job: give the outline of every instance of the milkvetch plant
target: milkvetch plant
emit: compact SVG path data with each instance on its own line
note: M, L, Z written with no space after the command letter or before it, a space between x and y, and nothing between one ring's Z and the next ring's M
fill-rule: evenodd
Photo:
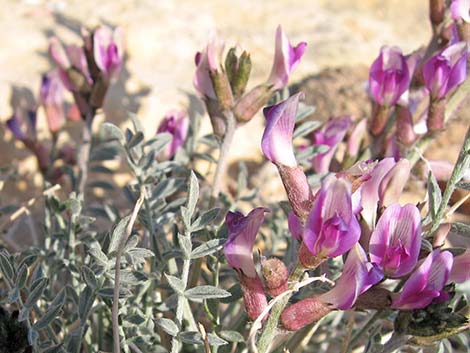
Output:
M468 338L468 246L455 247L456 238L464 245L470 227L452 217L469 196L450 202L456 188L468 193L468 171L470 167L470 129L455 163L443 173L442 163L425 159L422 154L429 142L443 131L470 89L466 75L468 3L463 1L430 0L430 15L433 33L427 47L409 54L394 46L383 46L370 67L367 91L373 107L368 117L327 116L302 103L308 92L295 92L288 86L291 75L304 58L306 42L291 42L281 25L275 31L270 75L253 87L249 81L254 57L240 45L231 47L214 35L201 52L195 54L194 90L204 104L213 133L200 137L202 116L178 107L157 118L149 134L140 124L140 116L130 112L125 130L106 120L92 131L111 86L118 80L125 61L123 30L106 26L81 30L80 44L63 44L58 38L50 38L49 52L54 67L43 75L36 103L11 107L14 114L4 120L8 136L35 158L43 191L19 205L2 205L0 209L0 292L0 349L18 352L202 352L207 353L304 351L391 352L399 348L422 352L424 346L439 345L440 350L463 349ZM240 162L237 169L227 167L229 152L238 145L234 135L239 125L250 124L256 113L266 124L258 142L264 159L254 167ZM280 186L274 201L263 193L264 184L255 185L253 174L263 173L264 167L273 169ZM8 167L0 169L0 189L24 177ZM67 141L68 131L81 120L85 121L80 141ZM409 200L407 191L422 186L419 202ZM430 173L424 178L418 171L424 166ZM43 117L48 124L36 124Z

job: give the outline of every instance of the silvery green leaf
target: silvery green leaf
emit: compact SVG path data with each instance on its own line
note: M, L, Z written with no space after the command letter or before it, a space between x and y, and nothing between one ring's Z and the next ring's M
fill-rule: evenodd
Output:
M299 126L295 129L293 135L293 139L294 139L305 136L309 134L317 129L321 126L322 122L320 121L306 121Z
M30 291L24 306L28 308L31 308L42 295L47 286L49 282L48 278L43 277L38 279L30 286Z
M34 255L29 255L23 258L19 264L19 268L20 267L23 265L30 266L37 260L38 256L39 255L32 254Z
M220 212L220 208L214 208L206 212L199 217L191 224L190 231L193 232L199 231L212 222L216 219Z
M79 299L79 304L78 311L80 319L81 325L85 325L86 322L90 311L94 301L94 295L93 291L90 287L86 286L82 291L80 294Z
M152 199L163 199L170 195L171 195L181 188L184 184L185 180L181 178L168 178L159 182L155 187L152 192L151 200Z
M101 161L114 160L119 154L118 150L114 147L112 146L108 146L106 147L96 148L92 149L90 156L90 161Z
M238 300L242 298L242 292L240 284L237 283L228 289L228 291L230 294L231 295L225 298L221 298L220 301L222 303L230 303Z
M37 331L33 329L32 329L28 331L28 341L31 345L35 345L36 340L38 339L39 335Z
M32 328L36 330L40 330L45 328L50 325L51 322L58 316L62 309L63 303L60 303L56 305L51 305L47 311L39 320L35 322Z
M464 190L470 190L470 182L460 182L456 184L456 187Z
M114 292L114 287L103 287L105 288L101 288L98 292L99 295L104 298L113 298ZM120 299L128 297L132 295L132 292L129 290L125 288L120 288L119 291L119 297Z
M458 222L454 222L456 223L452 223L450 232L458 235L466 237L470 237L470 225Z
M127 216L120 220L120 221L116 227L115 228L112 234L108 251L108 254L111 254L117 252L117 251L122 244L123 241L126 236L126 230L129 220L130 216Z
M220 337L230 342L244 342L245 340L243 336L237 331L225 330L223 330L219 332Z
M30 312L28 308L24 307L20 310L18 318L19 323L20 322L22 322L28 319L29 315Z
M168 334L172 336L177 336L179 331L179 329L175 322L169 319L165 318L158 318L157 320L156 318L156 323Z
M88 251L99 265L106 267L108 264L108 258L104 252L103 252L99 246L100 245L93 244L89 249Z
M184 206L181 206L180 211L181 209L181 214L185 229L190 229L191 225L191 216L190 212L188 208Z
M188 200L187 205L189 221L193 217L198 199L199 197L199 183L194 171L191 171L188 188Z
M435 177L432 172L429 172L428 179L428 189L429 207L429 211L432 219L433 218L435 217L442 201L442 197L440 189L437 181Z
M212 163L216 164L217 162L217 160L209 154L207 153L194 153L193 156L193 158L197 159L201 159L209 162Z
M180 234L178 234L178 242L186 259L187 259L190 257L192 249L192 245L190 237Z
M231 295L228 291L213 286L207 285L202 285L204 286L199 286L191 288L185 291L185 295L188 299L193 300L209 299L224 298L228 297Z
M123 133L120 128L113 124L108 122L106 122L101 125L101 135L102 135L104 139L113 139L118 141L122 144L124 144L125 140L124 134Z
M166 132L161 132L163 133L158 133L156 136L145 143L144 146L148 147L155 152L156 155L164 149L168 143L170 143L172 139L172 135L170 133Z
M96 290L98 286L98 282L96 278L95 274L90 268L85 265L83 265L81 274L83 279L88 286L93 290Z
M72 213L72 217L79 217L77 216L81 213L82 207L82 202L76 198L71 198L65 202L68 209L70 209L71 213Z
M193 250L191 254L191 259L195 259L212 254L220 250L225 242L225 240L223 239L213 239L204 243Z
M15 275L14 267L10 261L8 254L4 251L0 252L0 269L5 277L9 280L10 284L12 282Z
M299 162L300 163L305 162L317 155L325 152L329 150L330 147L326 145L313 145L315 146L310 146L296 153L296 158Z
M121 281L123 284L127 284L134 285L142 284L148 279L143 273L135 271L122 270L121 273Z
M10 303L14 303L18 300L20 295L19 290L20 289L16 286L9 291L8 298L8 302Z
M137 258L146 258L153 257L155 256L153 252L151 250L144 248L134 248L127 251L132 257Z
M69 298L73 301L74 305L79 305L79 297L75 289L70 285L66 285L65 289L67 297Z
M144 136L142 132L138 131L137 133L133 134L127 144L127 148L131 149L137 146L144 140Z
M183 294L185 290L186 286L186 284L180 279L176 277L171 275L165 274L165 276L167 279L170 286L175 292L179 294Z
M299 103L298 111L297 114L296 119L296 123L298 123L302 121L306 118L314 113L316 109L314 106L303 104L305 103Z
M207 338L208 336L208 339L209 345L214 346L220 346L228 344L229 343L216 335L217 334L212 333L208 333Z
M27 279L28 273L28 268L25 263L19 268L16 281L16 286L18 289L22 289L25 287Z

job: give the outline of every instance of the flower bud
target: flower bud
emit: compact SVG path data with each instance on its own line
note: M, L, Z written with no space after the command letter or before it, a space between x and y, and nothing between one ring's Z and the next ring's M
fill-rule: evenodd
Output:
M444 99L436 100L431 101L426 122L427 127L428 131L433 132L439 131L444 128L446 104L447 102L445 98Z
M281 315L281 323L284 328L290 331L296 331L306 326L311 323L318 321L334 309L332 306L325 303L318 299L318 297L310 297L312 298L307 298L291 305L284 310Z
M256 320L261 313L267 305L267 301L263 286L261 280L257 277L252 278L242 274L239 276L244 302L245 307L248 317L252 320Z
M266 260L262 261L261 266L261 272L263 276L265 285L269 293L273 298L288 289L288 282L289 272L286 266L282 261L277 258L271 258Z
M434 33L435 31L436 33L437 26L443 22L446 8L445 0L430 0L430 19L433 26Z
M468 43L470 40L470 2L467 0L453 0L450 8L452 17L456 23L459 39Z
M238 122L245 123L251 120L257 112L267 104L273 93L269 85L263 84L255 87L242 97L239 100L236 104L233 111Z
M225 68L227 75L228 79L230 83L234 98L237 99L242 96L244 92L250 76L252 66L250 56L245 50L240 57L237 57L236 52L237 49L235 47L230 49L227 55L225 63Z
M117 27L114 31L106 26L101 26L94 31L92 36L93 56L95 64L101 72L104 79L107 81L115 80L121 69L123 60L123 34L121 29Z

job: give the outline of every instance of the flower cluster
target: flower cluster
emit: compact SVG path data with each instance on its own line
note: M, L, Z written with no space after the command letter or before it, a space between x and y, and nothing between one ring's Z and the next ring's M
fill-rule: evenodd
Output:
M285 329L293 331L318 320L333 310L347 310L357 306L363 309L394 309L405 311L425 308L432 303L448 300L447 284L465 280L468 276L464 274L462 268L453 267L454 258L451 252L437 248L430 252L423 249L422 241L422 225L420 209L412 204L400 205L399 199L410 174L410 162L405 159L386 158L378 162L360 163L345 171L336 174L328 174L323 180L319 189L312 191L306 176L296 160L292 139L300 93L273 106L265 108L266 126L261 144L264 155L278 167L293 212L289 215L288 224L293 236L299 243L297 264L305 270L313 270L330 258L346 255L342 273L333 288L326 292L305 298L286 307L281 316L281 323ZM267 305L266 295L275 296L283 292L270 290L269 279L275 277L277 288L288 289L288 268L278 259L266 270L266 261L261 262L263 276L258 276L252 254L257 232L263 221L266 208L256 208L245 217L238 213L229 213L226 219L229 235L224 251L228 262L239 273L245 300L245 305L250 318L255 319ZM403 290L394 294L383 284L385 279L404 281ZM338 118L335 130L343 137L344 131L350 124L350 118ZM315 135L319 141L324 141L334 123L330 120ZM455 258L455 264L468 262L469 257L467 253ZM387 104L393 101L389 96ZM270 272L270 278L263 275ZM339 142L336 138L333 146Z

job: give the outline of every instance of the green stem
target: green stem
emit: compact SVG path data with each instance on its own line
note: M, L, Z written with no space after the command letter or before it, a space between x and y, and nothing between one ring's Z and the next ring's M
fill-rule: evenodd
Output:
M438 228L444 216L446 208L455 189L457 184L462 178L465 172L470 164L470 125L467 131L463 145L461 149L456 163L443 195L441 203L437 212L436 216L433 220L431 228L428 233L430 235L434 233Z
M267 320L261 335L258 341L257 348L259 353L268 353L278 326L280 317L284 309L288 303L291 296L292 295L288 295L276 303L273 307ZM301 265L297 264L293 271L289 277L289 282L292 284L297 283L305 271Z
M84 195L86 183L88 175L88 164L91 150L92 130L92 125L94 118L95 113L93 109L86 116L85 124L83 128L82 135L82 143L81 147L79 151L77 163L79 170L75 191L76 191L78 195Z

